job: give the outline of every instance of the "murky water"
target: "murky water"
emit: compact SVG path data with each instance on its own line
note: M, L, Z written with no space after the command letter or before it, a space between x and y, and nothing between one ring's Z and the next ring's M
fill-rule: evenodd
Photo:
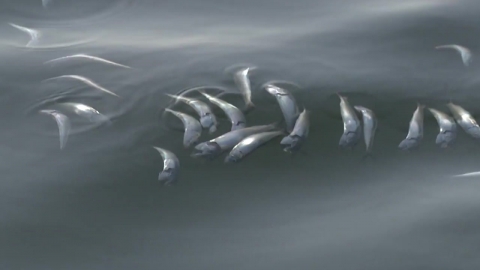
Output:
M432 115L425 112L425 137L419 150L405 153L396 148L407 134L408 123L418 102L448 112L445 103L451 100L478 116L480 66L475 60L480 34L479 1L415 0L276 1L270 0L243 1L65 0L51 0L44 9L40 0L6 1L0 3L0 83L1 95L0 170L0 269L9 269L331 269L478 269L480 182L478 177L455 179L452 175L479 170L480 145L461 131L453 148L441 149L433 143L439 129ZM210 162L193 159L182 145L182 133L165 127L181 124L173 118L161 119L159 112L171 102L166 93L173 94L188 87L214 85L237 91L225 68L243 62L259 67L250 76L256 110L246 116L249 125L273 123L282 117L275 100L260 88L268 80L284 80L298 83L302 88L289 87L300 105L311 110L311 132L304 151L293 158L283 152L277 140L259 149L239 164L223 165L223 158ZM376 160L363 160L364 144L357 146L354 151L342 151L337 145L343 130L336 92L346 95L353 104L372 108L380 120L374 148ZM54 107L59 101L84 103L111 118L111 125L97 125L72 117L72 133L64 150L60 150L56 122L49 116L38 114L38 110ZM183 168L177 187L163 187L155 180L164 163L151 144L176 152ZM44 63L55 58L83 52L133 67L129 69L83 60ZM473 64L465 68L457 52L434 50L435 45L462 44L474 52ZM43 81L61 75L82 75L121 97L115 97L73 80ZM8 23L38 30L41 34L33 46L25 47L31 37ZM220 135L231 127L223 117L215 135L203 134L202 141ZM232 102L240 106L243 100L232 98Z

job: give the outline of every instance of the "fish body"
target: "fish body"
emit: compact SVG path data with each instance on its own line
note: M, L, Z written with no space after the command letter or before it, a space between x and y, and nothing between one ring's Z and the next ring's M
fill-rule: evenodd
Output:
M199 100L182 96L173 95L167 94L167 95L179 101L183 102L193 108L200 118L200 122L203 128L208 129L210 134L216 131L218 123L216 118L210 107L205 103Z
M458 124L467 134L476 139L480 139L480 127L470 112L469 112L460 106L451 102L447 104L447 106Z
M165 186L170 186L174 185L177 181L180 167L180 163L176 155L172 152L168 150L158 147L153 146L153 148L159 152L163 160L163 170L159 174L158 181L162 182Z
M409 130L407 135L405 139L399 144L399 148L403 150L408 150L413 149L418 147L423 138L423 133L424 127L423 123L424 119L424 111L425 105L419 104L418 103L417 107L409 124Z
M462 59L462 61L465 66L469 66L471 63L473 59L473 56L470 50L471 49L466 48L466 47L455 44L450 44L448 45L443 45L435 47L437 49L451 49L457 51L460 55Z
M240 109L233 105L221 99L214 96L212 96L204 92L201 92L202 95L206 97L209 101L217 106L224 111L227 116L229 119L232 125L231 130L241 129L246 127L246 119L243 113Z
M254 108L255 106L252 101L252 97L251 84L248 75L249 71L253 68L248 67L247 68L243 68L235 72L233 76L235 84L236 84L242 94L246 106L246 110L250 110Z
M219 155L225 151L229 150L245 138L249 136L257 133L271 131L277 128L277 124L272 124L268 125L265 125L248 127L241 129L234 130L229 132L209 141L201 143L195 146L195 150L191 157L204 157L212 159Z
M202 127L198 120L187 114L166 108L165 110L170 113L172 114L181 120L184 126L184 133L183 144L185 148L189 148L197 143L199 138L200 138L202 130Z
M68 117L58 111L54 110L41 110L40 113L46 114L52 116L55 120L57 124L59 131L60 149L61 149L65 148L71 128L71 123Z
M343 148L349 148L353 149L358 143L362 136L361 131L361 125L356 113L352 107L349 103L347 97L338 94L340 101L340 111L344 126L344 130L339 142L339 145Z
M251 135L245 138L236 145L231 151L224 161L226 163L234 163L238 162L255 150L269 141L285 133L282 131L271 131L269 132L264 132L256 134Z
M376 116L374 112L372 110L362 106L354 106L355 110L356 110L362 114L363 130L363 135L367 153L371 153L372 151L378 121Z
M292 132L295 126L296 120L299 116L299 110L295 99L291 93L287 90L279 87L272 84L267 84L263 87L267 92L276 98L281 110L284 117L287 132Z
M436 144L443 148L448 147L456 139L457 133L457 125L454 119L446 114L442 112L432 108L428 108L429 110L435 118L439 126L439 133L436 139Z
M287 136L282 139L280 143L284 147L284 151L291 153L299 150L304 142L307 138L309 133L309 112L304 109L297 119L294 127L292 132Z

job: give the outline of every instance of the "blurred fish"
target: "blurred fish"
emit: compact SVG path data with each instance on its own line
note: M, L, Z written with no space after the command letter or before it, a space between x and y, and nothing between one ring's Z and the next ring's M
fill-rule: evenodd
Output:
M299 110L295 99L291 93L287 90L274 85L269 83L265 83L263 87L266 91L276 98L284 117L287 132L292 132L294 128L296 120L299 115Z
M439 133L436 139L436 144L443 148L448 147L455 140L457 133L457 125L454 119L446 114L442 112L432 108L428 108L437 121L439 128Z
M480 176L480 171L476 172L467 173L463 174L455 175L452 177L467 177Z
M280 143L284 147L284 151L291 153L298 151L303 143L307 139L309 132L309 113L305 108L297 119L294 127L292 132L287 136L282 139Z
M435 47L435 49L452 49L456 51L461 55L462 61L463 62L465 66L469 66L469 64L473 61L473 57L471 51L467 48L459 45L453 44L449 45L443 45Z
M52 63L64 60L73 59L77 58L78 59L80 58L87 59L111 65L121 67L130 69L131 67L114 62L98 57L85 54L74 54L76 55L71 55L54 59L44 62L44 64Z
M366 149L367 155L371 155L376 131L378 122L375 113L371 110L365 107L361 106L354 106L355 110L356 110L362 114L363 130L363 135L366 147Z
M349 103L348 98L341 95L337 94L340 99L340 111L344 126L344 130L342 135L340 139L339 145L344 148L348 148L353 149L358 143L361 137L361 125L356 113Z
M41 110L40 113L46 114L52 116L55 120L58 126L59 130L60 149L62 149L65 147L71 128L71 124L69 118L65 115L55 110Z
M82 76L74 75L63 75L61 76L55 77L47 79L42 82L44 82L57 79L62 79L64 78L77 80L82 82L101 91L105 92L111 95L118 97L120 97L120 96L109 90L97 84L89 79Z
M157 150L160 154L163 160L164 166L163 165L163 170L159 173L158 180L158 181L162 182L165 186L170 186L174 185L177 181L178 175L179 175L180 163L176 155L170 151L167 150L162 148L153 146L153 148Z
M23 32L28 34L30 37L30 41L24 46L29 47L30 47L33 45L37 44L38 40L39 39L41 35L39 31L37 30L25 27L11 23L9 23L11 26Z
M168 96L173 98L177 101L181 101L193 108L200 117L200 122L203 128L208 129L210 133L216 132L218 123L215 116L212 111L210 107L205 103L199 100L193 98L189 98L181 96L166 94Z
M245 111L249 111L255 108L255 106L252 101L251 98L252 100L251 84L248 75L249 71L255 69L255 67L245 67L247 68L242 68L234 73L233 77L235 83L239 89L243 96L245 103Z
M194 145L198 142L199 137L201 136L202 128L201 124L194 118L191 116L187 114L176 111L166 108L165 110L179 118L182 122L184 126L184 133L183 144L185 148L188 148Z
M234 130L227 133L209 141L198 144L195 148L191 156L197 158L203 157L211 160L225 151L229 150L239 143L240 141L249 136L257 133L275 130L278 128L278 122L273 124L248 127L241 129Z
M42 5L45 9L52 1L53 3L53 0L42 0Z
M284 131L273 131L269 132L264 132L248 136L237 144L231 151L224 161L226 163L234 163L238 162L248 155L256 149L274 138L284 134Z
M79 103L67 102L63 102L65 103L58 103L58 105L63 106L68 109L73 111L73 112L81 117L85 118L91 122L94 123L100 123L104 122L106 123L110 123L110 120L104 115L99 112L93 108L87 105Z
M426 105L418 104L409 125L409 131L406 138L399 144L399 148L403 150L409 150L418 147L420 143L423 138L423 132L424 126L423 128L424 113L423 111Z
M229 119L232 125L231 130L241 129L246 127L246 120L244 115L242 111L233 105L219 98L210 95L202 91L201 94L206 97L209 101L217 106L223 110Z
M457 122L460 126L467 134L476 139L480 139L480 127L477 123L476 121L471 114L460 106L452 103L453 102L448 102L447 106L451 112Z

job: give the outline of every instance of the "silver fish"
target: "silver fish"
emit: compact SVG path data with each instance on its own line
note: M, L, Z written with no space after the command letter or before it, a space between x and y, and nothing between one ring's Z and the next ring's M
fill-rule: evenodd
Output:
M356 113L349 103L348 98L341 95L337 94L340 99L340 110L344 126L344 130L343 134L340 139L339 145L344 148L349 148L353 149L358 143L361 138L361 125Z
M231 130L241 129L246 127L246 120L244 115L242 111L235 106L219 98L210 95L202 91L201 94L206 97L209 101L217 106L223 110L229 119L232 125Z
M245 138L251 135L262 132L271 131L277 128L279 124L275 123L275 124L256 126L248 127L231 131L216 138L206 142L201 143L196 146L194 151L191 156L196 158L203 157L210 159L212 159L224 152L224 151L229 150Z
M184 133L183 144L185 148L189 148L197 143L200 136L201 136L202 128L201 124L194 118L191 116L187 114L176 111L166 108L164 111L169 112L181 120L184 126Z
M299 150L304 141L307 139L309 132L309 112L305 108L297 119L294 127L292 132L281 140L280 144L284 146L284 151L292 153L293 152Z
M473 172L462 174L452 176L454 177L469 177L480 176L480 171L476 171L478 172Z
M71 55L53 59L45 62L44 64L52 63L60 61L69 59L82 58L91 60L111 65L125 68L130 69L130 67L125 65L124 65L114 62L98 57L85 54L74 54L76 55Z
M457 125L454 119L446 114L442 112L432 108L428 108L429 110L435 118L439 126L439 133L436 139L436 144L443 148L448 147L455 140L457 133Z
M233 76L235 84L236 84L243 96L246 107L246 110L250 110L254 108L255 106L252 101L251 98L252 100L251 94L252 96L250 81L248 75L249 71L253 69L254 68L247 67L239 70L235 72Z
M74 113L89 120L90 122L95 123L103 122L110 123L110 120L104 115L99 112L95 109L87 105L80 103L67 102L63 103L57 103L60 105L72 110Z
M68 79L72 79L80 81L86 84L99 90L114 96L119 97L121 97L120 96L113 92L101 86L89 79L85 77L76 75L64 75L56 77L55 77L44 80L44 82L52 80L60 79L64 79L64 78Z
M403 150L409 150L418 147L418 146L423 138L423 129L424 111L425 105L418 104L409 125L409 131L405 139L399 144L399 148Z
M46 114L52 116L55 120L59 129L60 150L61 149L63 149L66 145L71 128L71 124L69 118L65 115L55 110L41 110L40 113Z
M366 147L366 151L367 153L371 153L372 152L373 144L377 127L377 122L378 124L377 118L374 112L371 110L365 107L361 106L354 106L355 110L356 110L362 114L363 130L363 135Z
M460 106L452 103L453 102L448 102L447 106L451 112L456 121L465 132L472 137L476 139L480 139L480 128L476 121L470 113Z
M235 163L241 160L260 146L277 137L285 133L281 131L271 131L269 132L264 132L248 136L237 144L231 151L224 161L226 163Z
M216 118L211 109L207 104L199 100L193 98L189 98L181 96L166 94L168 96L173 98L177 101L183 102L193 108L200 117L200 122L203 128L208 129L210 134L216 131L218 123Z
M32 45L36 45L38 42L39 37L40 39L41 33L37 30L33 29L18 25L17 24L9 23L11 26L29 35L30 36L30 40L29 41L26 45L26 47L32 47Z
M462 59L462 61L465 66L469 66L469 65L472 61L473 57L471 51L467 48L459 45L453 44L449 44L451 45L443 45L435 47L435 49L452 49L458 52L460 55Z
M291 93L285 89L279 87L272 84L267 84L263 87L268 93L272 95L276 98L281 110L285 120L286 128L287 132L292 132L294 128L296 120L299 115L299 110L295 99Z
M162 148L153 146L153 148L157 150L160 154L163 160L164 166L163 165L163 170L159 173L158 180L158 181L162 182L165 186L170 186L174 185L177 181L178 175L179 175L180 163L176 155L170 151L167 150Z

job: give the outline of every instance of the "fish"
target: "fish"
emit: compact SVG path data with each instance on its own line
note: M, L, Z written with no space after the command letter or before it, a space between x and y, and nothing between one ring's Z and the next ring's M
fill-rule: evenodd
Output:
M452 49L458 52L460 55L462 59L462 61L465 66L469 66L473 60L473 56L470 50L471 49L466 48L466 47L455 44L449 44L451 45L446 45L436 46L435 49Z
M363 135L367 154L371 154L372 152L373 145L378 122L377 118L375 114L372 110L362 106L354 106L354 109L361 113L362 114L363 128Z
M428 108L437 121L439 128L439 133L436 139L436 144L440 146L441 148L445 148L449 146L456 139L457 133L457 125L454 119L448 115L442 112L432 108Z
M38 41L41 36L41 33L37 30L29 28L15 24L11 23L8 24L11 25L11 26L29 35L30 37L30 39L29 42L24 46L28 47L32 47L32 45L36 45Z
M47 79L42 82L59 79L64 79L64 78L77 80L82 82L92 87L109 94L117 97L121 97L120 96L113 92L101 86L87 78L82 76L74 75L64 75L60 76Z
M473 172L462 174L452 176L454 177L469 177L480 176L480 171L476 171L478 172Z
M73 112L81 117L85 118L91 122L94 123L101 123L103 122L110 123L110 120L104 115L99 112L95 109L87 105L80 103L69 102L65 102L63 103L57 103L60 105L72 110Z
M289 133L293 131L296 121L300 113L295 99L291 93L287 90L271 84L266 83L263 87L267 92L276 98L282 112L285 121L286 127L286 131Z
M74 54L76 55L71 55L57 58L44 62L44 64L52 63L64 60L78 58L82 58L91 60L111 65L125 68L130 69L131 67L114 62L98 57L85 54Z
M348 148L353 149L358 143L361 137L361 125L356 113L349 103L348 98L341 95L337 93L337 94L340 99L340 111L344 126L344 130L339 142L339 145L344 148Z
M269 132L264 132L251 135L245 138L236 145L231 151L224 161L226 163L236 163L240 161L259 147L263 145L273 139L284 134L284 131L271 131Z
M245 67L247 68L242 68L235 72L233 76L235 84L239 89L243 96L245 104L245 110L248 111L254 109L255 107L254 103L252 101L252 97L251 84L248 75L249 71L255 69L252 67Z
M181 101L193 108L200 117L200 122L203 128L209 129L209 133L214 133L217 129L218 122L214 114L209 106L205 103L197 99L180 96L168 94L166 95L178 101Z
M40 113L52 116L55 120L57 124L59 131L60 149L64 149L66 145L71 128L71 123L68 117L60 112L55 110L41 110Z
M455 104L451 102L450 101L447 105L453 116L460 127L469 135L475 139L480 139L480 127L472 115L466 110L460 106Z
M159 152L163 160L163 169L158 176L158 180L166 186L171 186L177 183L179 174L180 164L179 160L176 155L172 152L163 148L153 146L153 148Z
M184 133L183 144L185 148L189 148L194 145L197 144L199 138L200 138L202 130L202 127L198 120L187 114L169 109L170 108L166 108L165 110L179 118L182 122L184 126Z
M195 158L207 158L211 160L213 159L225 151L232 149L238 143L245 138L249 136L257 133L270 131L278 129L278 123L272 123L274 124L256 126L248 127L228 132L218 137L213 139L206 142L201 143L195 146L194 151L191 156Z
M417 108L414 113L410 122L409 127L409 131L405 139L399 144L399 148L403 150L408 150L413 149L418 147L420 143L423 138L423 131L424 129L423 124L424 116L424 112L425 105L417 104Z
M233 105L219 98L210 95L202 91L201 94L206 97L209 101L217 106L223 110L232 124L231 130L241 129L246 127L246 119L243 113L240 109Z
M292 132L287 136L282 139L280 143L284 147L284 151L291 153L298 151L303 143L307 139L309 132L309 112L305 108L297 119L294 127Z

